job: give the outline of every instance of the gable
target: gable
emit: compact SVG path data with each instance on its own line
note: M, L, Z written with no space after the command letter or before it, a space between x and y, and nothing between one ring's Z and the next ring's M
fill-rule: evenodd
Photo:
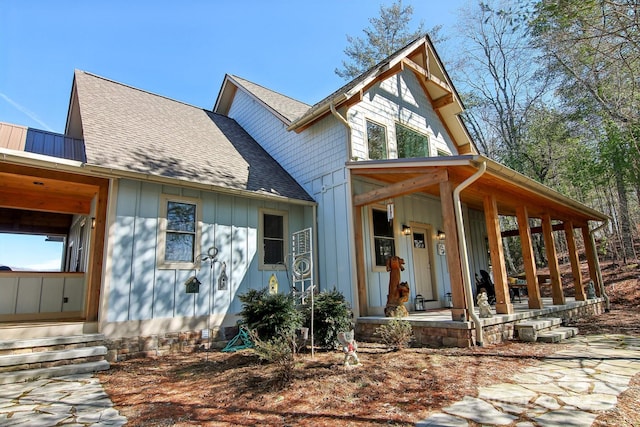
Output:
M77 111L81 120L81 128L85 143L87 164L116 170L173 179L200 185L210 185L223 189L308 201L313 200L283 168L270 156L232 119L212 112L102 78L82 71L76 71L72 99L77 99Z

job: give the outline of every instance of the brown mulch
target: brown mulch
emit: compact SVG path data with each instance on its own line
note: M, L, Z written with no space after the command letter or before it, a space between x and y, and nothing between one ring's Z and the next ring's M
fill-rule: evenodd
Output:
M566 344L514 343L467 349L410 348L397 352L389 351L380 344L360 343L359 355L362 365L344 368L342 352L316 352L314 359L308 354L298 355L291 382L283 387L278 381L274 366L262 364L250 349L234 353L210 352L186 353L156 358L136 359L113 364L110 370L98 376L120 412L127 417L131 426L345 426L410 425L467 396L476 396L478 387L505 382L513 375L542 358L563 348ZM640 291L637 266L604 266L603 271L613 310L600 316L576 321L581 334L622 333L640 337ZM620 395L616 408L601 414L593 425L640 426L640 375L636 375L628 390Z

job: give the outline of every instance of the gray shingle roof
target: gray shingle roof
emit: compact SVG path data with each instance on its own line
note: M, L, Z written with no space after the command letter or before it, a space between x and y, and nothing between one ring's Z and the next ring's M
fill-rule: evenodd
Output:
M86 149L87 163L122 170L139 172L218 186L225 188L279 196L307 201L313 201L306 191L240 126L230 118L167 98L124 85L83 71L75 71L75 81L82 121L83 133Z
M284 95L234 75L230 75L229 77L272 109L278 113L291 123L306 113L311 106L307 104Z

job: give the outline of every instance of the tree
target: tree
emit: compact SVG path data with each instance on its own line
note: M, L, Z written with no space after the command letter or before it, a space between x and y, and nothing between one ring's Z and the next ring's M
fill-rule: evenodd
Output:
M348 45L344 51L349 60L342 60L342 69L336 68L335 73L346 80L351 80L358 76L412 41L424 35L424 22L420 22L415 30L409 30L413 15L413 7L410 5L403 7L402 0L398 0L388 7L380 6L380 16L369 19L371 26L363 30L365 38L347 36ZM438 33L441 27L437 26L432 28L431 33L432 39L438 39Z

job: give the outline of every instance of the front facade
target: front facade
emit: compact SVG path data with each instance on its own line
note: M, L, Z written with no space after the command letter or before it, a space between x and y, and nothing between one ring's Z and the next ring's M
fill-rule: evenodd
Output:
M218 329L235 324L241 307L236 296L251 288L264 288L274 275L280 283L279 292L288 292L293 258L291 235L300 230L312 230L313 277L320 290L337 288L351 303L356 316L381 316L386 304L389 275L385 267L386 258L395 254L406 260L402 278L410 285L411 301L420 294L427 309L450 307L452 321L476 321L473 308L473 274L491 268L496 286L496 313L512 314L498 216L510 215L518 217L531 308L542 308L532 251L529 218L539 218L548 258L555 261L554 231L561 229L573 243L575 228L584 234L591 277L601 297L597 260L591 246L593 226L607 218L478 154L460 120L461 103L427 36L417 40L312 107L235 76L227 75L211 113L82 72L76 72L65 134L84 143L87 159L68 161L62 181L78 176L95 181L88 208L78 212L67 235L69 243L86 231L90 244L84 302L79 319L94 322L97 329L114 339ZM23 170L47 175L57 167L55 158L38 159L11 150L0 165L4 173L19 177ZM564 304L557 264L549 265L555 304ZM576 249L571 256L578 298L585 298ZM198 294L185 293L184 285L194 275L201 284Z

